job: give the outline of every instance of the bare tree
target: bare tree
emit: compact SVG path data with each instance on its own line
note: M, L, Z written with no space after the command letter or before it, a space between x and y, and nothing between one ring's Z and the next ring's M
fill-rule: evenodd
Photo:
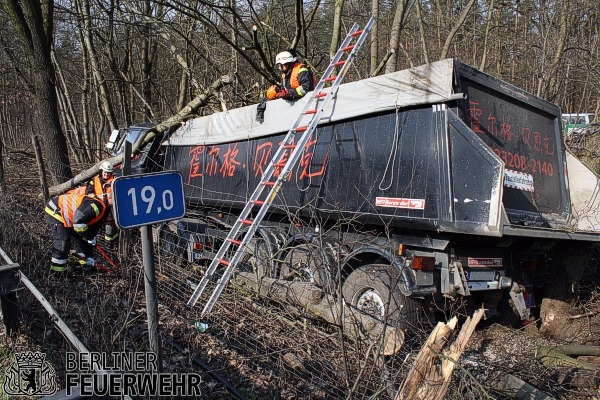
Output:
M445 59L448 55L451 45L454 39L456 34L460 28L464 23L470 11L474 4L475 4L476 0L470 0L462 11L458 19L447 36L444 44L441 50L440 59Z
M50 0L45 0L41 2L33 0L9 0L4 4L20 41L32 67L32 78L31 83L34 90L33 96L35 103L36 120L40 132L46 132L43 136L46 155L48 159L48 169L54 183L59 183L72 176L65 136L60 123L57 98L55 90L56 82L55 70L51 60L54 2Z
M92 33L93 28L90 13L90 4L89 0L82 0L78 4L83 24L82 33L87 54L89 58L92 73L97 86L104 114L111 130L118 129L118 124L115 117L112 101L106 80L101 68L96 50Z
M379 31L379 0L372 0L372 14L375 19L372 29L370 37L371 46L370 51L370 75L373 75L377 67L378 63L378 58L379 48L378 44L379 36L378 29Z
M414 1L410 0L399 0L396 7L391 28L389 43L389 48L394 54L389 59L386 65L385 73L393 72L397 70L397 64L400 51L400 37L403 28L406 22L406 18L411 8L414 4ZM409 62L412 67L412 61L409 61Z
M342 21L341 21L343 5L344 5L344 0L335 0L335 9L333 23L333 30L331 38L330 51L330 59L334 56L339 46L341 39L341 31Z

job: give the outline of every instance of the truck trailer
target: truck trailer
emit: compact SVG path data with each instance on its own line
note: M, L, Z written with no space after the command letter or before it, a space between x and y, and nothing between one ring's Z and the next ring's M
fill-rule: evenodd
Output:
M596 195L598 178L564 148L559 107L452 58L342 85L306 145L298 163L288 175L240 263L240 268L251 268L259 277L310 282L337 296L337 285L349 305L402 328L419 323L424 317L459 304L485 307L488 313L512 324L529 318L529 310L537 305L532 277L543 272L558 242L600 242ZM278 146L305 105L306 98L293 102L281 99L268 101L263 123L255 120L256 104L192 119L146 148L132 164L134 171L176 170L182 173L188 213L183 219L160 225L157 237L162 251L180 253L189 263L202 264L211 261L257 184ZM127 129L128 140L133 142L150 126L144 124Z

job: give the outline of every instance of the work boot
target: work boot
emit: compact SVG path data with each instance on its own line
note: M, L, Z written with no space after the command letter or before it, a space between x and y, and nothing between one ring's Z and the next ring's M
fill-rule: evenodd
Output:
M59 264L51 262L50 271L53 273L57 273L59 274L65 272L67 264Z

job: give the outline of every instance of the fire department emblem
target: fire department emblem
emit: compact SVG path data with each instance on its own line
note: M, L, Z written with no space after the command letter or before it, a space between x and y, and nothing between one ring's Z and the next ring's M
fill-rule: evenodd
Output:
M5 371L4 392L9 395L23 395L30 396L49 395L54 394L57 390L56 374L54 369L51 364L45 361L46 354L38 352L25 352L21 353L15 353L15 361L11 363Z

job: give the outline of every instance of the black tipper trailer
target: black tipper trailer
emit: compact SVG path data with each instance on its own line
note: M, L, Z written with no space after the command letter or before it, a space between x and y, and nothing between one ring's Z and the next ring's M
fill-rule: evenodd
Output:
M410 315L401 315L413 299L428 300L434 295L479 297L493 313L495 304L502 298L502 289L510 289L510 295L522 319L528 316L527 308L534 304L526 289L532 290L522 266L541 263L557 240L600 241L596 226L583 232L573 223L565 151L562 141L560 108L458 61L447 59L435 63L342 85L324 120L307 145L302 158L279 193L258 234L267 245L270 259L284 260L282 265L269 260L265 273L278 279L299 263L313 282L328 287L336 274L332 262L338 254L332 248L345 249L341 255L345 297L358 308L374 293L382 296L384 281L367 290L362 283L367 275L379 275L382 268L400 272L399 297L391 315L416 322ZM184 194L194 215L163 227L164 233L174 231L187 242L189 261L212 257L208 249L224 238L228 224L232 223L258 183L261 174L278 145L304 105L302 99L295 103L279 100L268 102L264 123L254 121L255 105L190 120L163 143L165 169L180 171L184 178ZM319 253L318 262L305 260L306 247ZM193 250L196 241L210 244L199 253ZM303 255L293 256L298 245L303 246Z
M500 196L510 222L517 225L556 227L568 224L570 208L564 172L565 155L561 142L559 108L459 62L453 62L453 94L462 93L467 98L436 105L426 104L374 112L364 101L352 105L358 109L354 117L320 127L293 177L294 184L282 188L286 206L299 207L314 199L319 212L360 214L361 219L378 221L383 216L390 216L393 225L426 228L435 230L497 235L500 210L493 203ZM242 206L249 192L256 187L260 173L285 132L274 132L269 135L219 144L198 136L194 145L180 146L175 133L167 148L166 168L180 170L187 179L186 195L192 205L222 205L225 201ZM290 121L301 106L278 100L284 108L273 110L281 120ZM503 160L516 186L501 185L502 165ZM415 208L395 206L390 199L414 199ZM383 203L387 199L389 203L378 207L377 198ZM343 96L346 86L341 86L339 96ZM267 116L274 105L268 103Z

